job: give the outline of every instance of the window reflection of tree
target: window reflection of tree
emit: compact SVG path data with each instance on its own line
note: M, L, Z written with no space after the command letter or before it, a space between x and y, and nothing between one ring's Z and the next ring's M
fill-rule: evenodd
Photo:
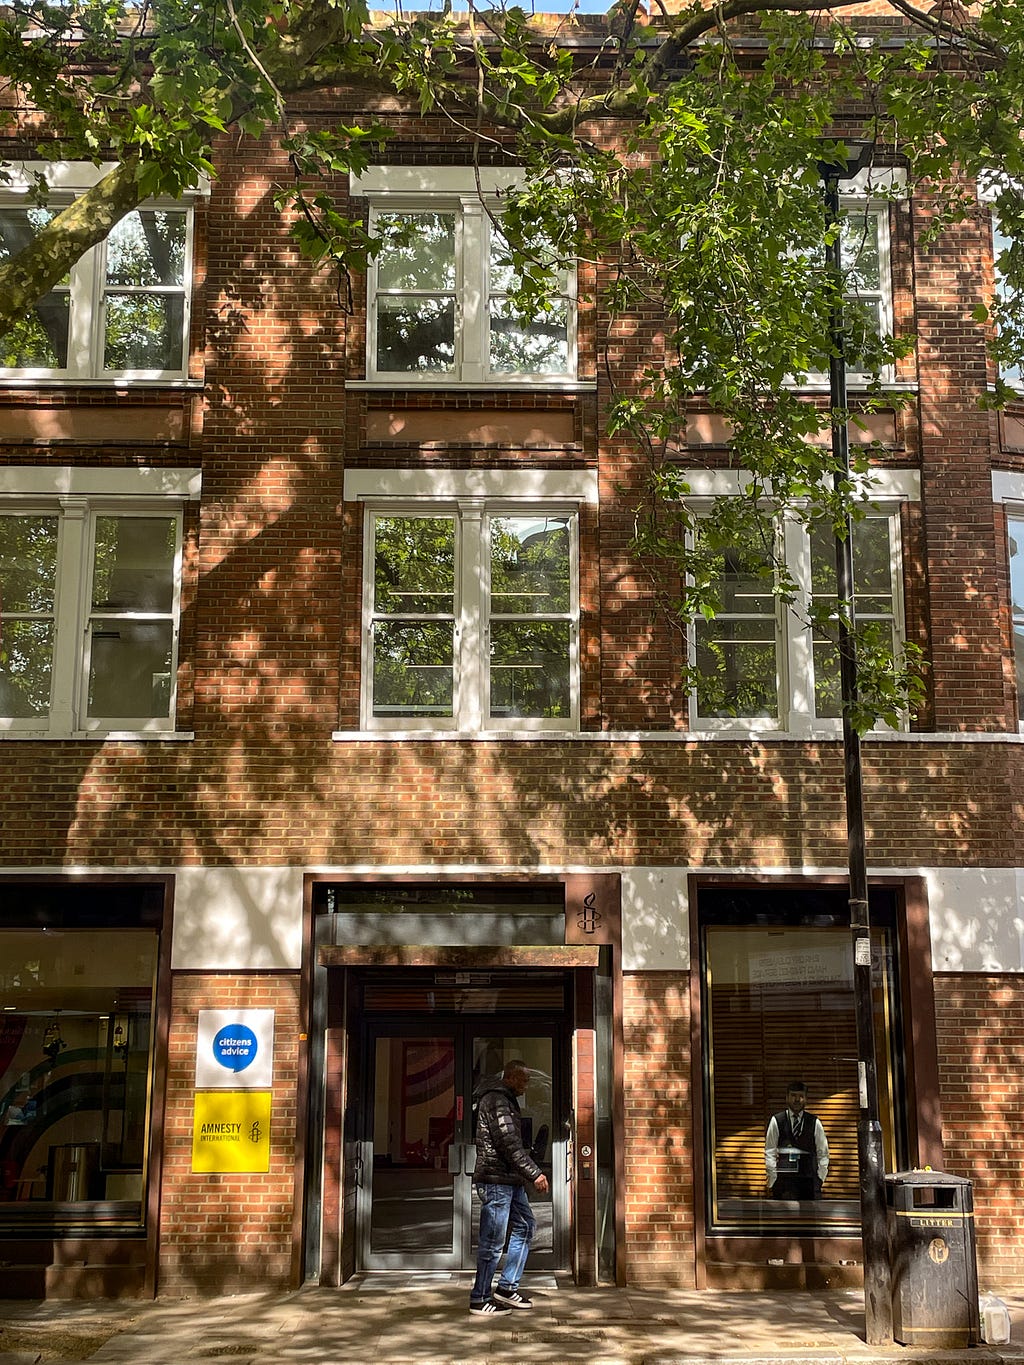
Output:
M448 370L455 364L455 217L453 213L394 212L378 214L374 226L383 240L377 271L377 368L398 372Z
M776 605L772 592L771 563L760 549L735 544L719 551L719 612L712 620L696 622L697 666L699 672L698 707L703 716L775 716L778 710Z
M526 270L551 270L550 291L539 310L520 311L511 298L522 282L522 274L515 268L512 250L496 226L492 226L490 238L489 285L490 330L490 368L497 373L546 374L566 373L568 366L568 273L558 265L556 254L550 244L542 239L525 244Z
M455 370L458 360L457 311L456 212L378 212L373 223L384 244L378 259L376 311L376 368L383 372L410 373ZM487 355L463 358L484 361L495 374L564 374L568 368L568 276L564 270L556 271L555 294L543 307L524 316L509 296L520 284L507 247L492 228L490 232L490 259L482 263L487 273ZM486 281L466 278L462 286L467 290L481 289Z
M22 321L0 338L0 365L7 368L66 368L68 362L70 303L67 282L63 281L60 286L40 299ZM6 260L27 249L37 234L53 216L54 210L39 207L25 208L13 207L0 209L0 260Z
M52 662L57 549L58 541L57 518L52 516L0 515L0 717L25 718L45 713L49 705Z
M109 369L173 369L179 364L184 325L184 288L186 224L185 213L142 209L127 216L112 232L107 244L104 368Z
M452 517L380 517L375 520L374 607L376 619L373 636L373 702L376 715L404 714L410 716L451 713L453 700L455 524Z
M490 712L499 716L568 716L571 704L569 680L570 630L568 621L523 620L555 613L567 614L571 606L568 518L545 518L539 525L536 518L496 518L491 519L491 683Z
M894 563L890 538L890 522L888 517L870 517L853 525L857 625L868 639L873 634L879 636L886 649L896 652L899 642L894 579ZM817 616L826 616L830 622L836 620L836 572L834 534L830 523L816 522L810 526L812 612ZM827 632L819 628L813 633L813 657L815 716L837 719L841 714L838 642L835 628Z

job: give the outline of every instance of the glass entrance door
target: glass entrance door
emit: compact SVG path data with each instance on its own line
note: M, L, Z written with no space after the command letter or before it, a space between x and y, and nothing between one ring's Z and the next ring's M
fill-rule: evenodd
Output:
M364 1246L367 1267L403 1266L410 1254L417 1253L431 1266L443 1267L455 1264L456 1199L464 1196L449 1165L456 1124L456 1039L454 1034L377 1034L373 1039L370 1059L373 1085L369 1163L364 1159L363 1187L367 1193Z
M555 1259L560 1238L556 1236L556 1207L558 1211L559 1233L565 1225L566 1180L565 1123L563 1118L554 1142L556 1108L553 1070L555 1063L551 1037L534 1035L494 1035L481 1033L471 1037L473 1094L478 1094L481 1084L499 1078L506 1062L517 1058L525 1061L531 1072L530 1086L520 1101L524 1142L549 1180L549 1192L542 1194L532 1187L527 1191L538 1223L527 1269L561 1266ZM474 1265L478 1243L480 1204L474 1187L472 1192L470 1268ZM556 1190L553 1146L558 1149L562 1179Z
M441 1028L436 1020L423 1030L381 1023L369 1026L357 1207L359 1262L362 1269L471 1269L475 1263L479 1210L471 1185L476 1152L473 1140L473 1095L485 1082L498 1080L506 1062L519 1057L531 1070L531 1085L521 1101L524 1139L549 1179L551 1190L545 1195L529 1190L539 1224L529 1264L534 1268L559 1268L567 1257L566 1116L556 1028L540 1032L527 1026L499 1035L490 1019L483 1028L462 1020Z

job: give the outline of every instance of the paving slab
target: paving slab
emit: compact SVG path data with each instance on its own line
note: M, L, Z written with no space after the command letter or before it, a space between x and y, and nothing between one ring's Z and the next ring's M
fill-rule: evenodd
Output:
M98 1365L213 1365L472 1365L676 1365L893 1365L1024 1365L1024 1293L1007 1297L1013 1332L1010 1345L949 1352L868 1346L863 1337L863 1296L857 1292L767 1294L720 1291L578 1289L563 1279L541 1274L523 1283L536 1308L491 1318L471 1317L467 1311L470 1276L365 1276L338 1290L313 1286L290 1292L123 1303L0 1303L0 1365L47 1365L83 1359Z

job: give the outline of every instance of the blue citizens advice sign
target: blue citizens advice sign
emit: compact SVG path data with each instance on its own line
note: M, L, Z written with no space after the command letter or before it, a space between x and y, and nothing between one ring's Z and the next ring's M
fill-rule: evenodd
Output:
M237 1073L243 1071L251 1065L255 1059L258 1051L258 1040L253 1030L241 1024L229 1024L218 1032L213 1041L213 1053L216 1061L231 1072Z
M231 1009L200 1010L198 1019L195 1086L197 1090L218 1089L244 1090L269 1089L273 1082L274 1030L274 1011L270 1009L235 1008Z

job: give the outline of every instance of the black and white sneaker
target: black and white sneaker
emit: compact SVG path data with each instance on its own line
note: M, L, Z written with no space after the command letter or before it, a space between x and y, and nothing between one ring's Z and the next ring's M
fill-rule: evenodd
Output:
M504 1289L499 1285L494 1291L493 1298L499 1304L511 1309L528 1310L534 1307L533 1301L529 1297L522 1294L515 1288Z
M469 1310L471 1314L482 1315L503 1315L511 1311L511 1307L496 1301L492 1298L481 1302L471 1302Z

